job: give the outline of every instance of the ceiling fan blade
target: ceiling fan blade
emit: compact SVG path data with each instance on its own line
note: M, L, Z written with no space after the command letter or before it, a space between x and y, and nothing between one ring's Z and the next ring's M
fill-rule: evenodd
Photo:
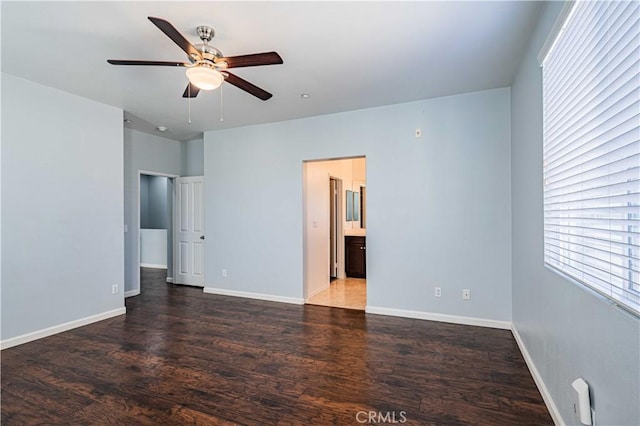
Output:
M198 94L200 90L198 87L190 83L188 83L187 87L184 92L182 96L184 98L195 98Z
M123 65L146 66L166 66L183 67L191 64L179 62L158 61L136 60L122 60L108 59L107 62L113 65Z
M165 20L161 18L151 17L147 18L153 23L166 35L184 51L191 57L197 60L201 60L202 58L201 54L172 24Z
M225 80L229 83L255 96L264 101L269 100L273 95L269 93L247 81L235 75L228 72L222 73L226 76Z
M266 53L261 53L220 58L216 62L224 61L228 64L227 68L233 68L257 66L265 65L282 64L283 60L277 52L264 52Z

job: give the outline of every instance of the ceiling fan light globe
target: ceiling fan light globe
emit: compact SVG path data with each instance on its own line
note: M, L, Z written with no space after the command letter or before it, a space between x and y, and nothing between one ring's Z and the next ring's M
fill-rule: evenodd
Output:
M187 69L186 74L189 82L202 90L210 90L217 89L221 85L224 80L224 76L219 72L213 68L198 66Z

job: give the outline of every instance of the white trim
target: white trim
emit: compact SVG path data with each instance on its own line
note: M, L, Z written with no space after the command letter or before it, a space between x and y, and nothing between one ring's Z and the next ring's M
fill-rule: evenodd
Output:
M0 341L0 348L2 350L26 343L66 331L113 317L127 313L126 312L126 308L123 307L98 314L50 327L11 338Z
M512 325L510 321L504 321L462 316L416 311L388 308L383 307L367 306L365 312L367 313L418 319L468 325L477 326L510 330Z
M142 175L140 174L147 175L163 177L172 178L177 178L181 176L179 175L172 174L160 172L156 172L138 169L138 175Z
M513 335L522 355L544 401L555 425L566 425L546 386L531 357L521 337L516 328L515 324L512 324L511 329Z
M150 268L157 269L167 269L167 265L157 264L144 263L140 263L140 267Z
M300 305L304 305L304 299L300 298L289 297L270 295L250 292L246 292L224 289L209 287L204 287L202 292L209 294L214 294L237 297L256 299L277 302L293 304Z
M172 277L167 277L166 280L167 283L172 283L174 282L174 278Z
M546 58L554 46L557 39L563 29L576 1L566 1L562 9L556 19L544 43L537 56L538 64L542 66Z
M137 289L133 290L127 291L124 293L124 297L126 298L136 296L140 294L140 289Z

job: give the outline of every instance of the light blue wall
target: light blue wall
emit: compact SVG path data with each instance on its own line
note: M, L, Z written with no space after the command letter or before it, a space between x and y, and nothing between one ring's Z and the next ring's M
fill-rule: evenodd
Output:
M2 340L124 307L123 291L124 259L122 220L123 210L123 114L121 110L3 73L2 78L2 249ZM118 284L122 291L112 296L113 284Z
M140 205L140 228L144 229L149 227L149 175L140 175L140 187L139 191Z
M181 148L182 176L202 176L204 173L204 142L202 138L182 142Z
M298 298L303 296L303 160L367 155L368 220L367 227L368 306L382 307L511 321L510 89L506 88L442 98L270 124L205 133L204 162L207 242L206 261L206 287ZM462 288L472 289L472 301L462 301ZM444 294L438 300L434 296L434 286L441 286ZM423 138L414 138L415 128L422 128ZM221 268L228 269L228 278L221 277Z
M181 143L176 141L125 128L124 133L124 220L128 227L128 231L125 235L125 283L127 291L139 290L138 250L139 242L137 238L138 224L138 190L139 180L138 171L144 171L176 175L181 175ZM168 259L168 273L170 277L172 273L171 259ZM169 225L173 218L168 217Z
M169 225L169 210L170 208L167 184L168 178L160 176L142 175L140 178L140 223L142 229L168 229Z
M512 87L512 136L513 300L513 321L529 353L566 424L579 424L573 412L571 382L581 376L589 383L598 425L640 425L640 322L585 290L544 267L543 258L542 153L542 85L541 72L536 57L563 4L551 2L546 6Z
M168 212L169 214L169 205L167 195L167 178L158 176L149 176L149 225L154 229L168 229L169 222Z

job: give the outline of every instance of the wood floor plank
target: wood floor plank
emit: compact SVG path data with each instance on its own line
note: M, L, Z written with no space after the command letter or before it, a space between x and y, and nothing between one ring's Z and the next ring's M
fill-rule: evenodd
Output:
M126 300L127 314L2 351L2 396L1 419L3 425L70 424L97 425L109 424L146 425L302 425L357 424L369 414L406 416L406 425L480 425L553 424L510 331L368 314L361 311L313 306L301 306L205 294L200 289L165 283L164 270L142 269L141 295Z

